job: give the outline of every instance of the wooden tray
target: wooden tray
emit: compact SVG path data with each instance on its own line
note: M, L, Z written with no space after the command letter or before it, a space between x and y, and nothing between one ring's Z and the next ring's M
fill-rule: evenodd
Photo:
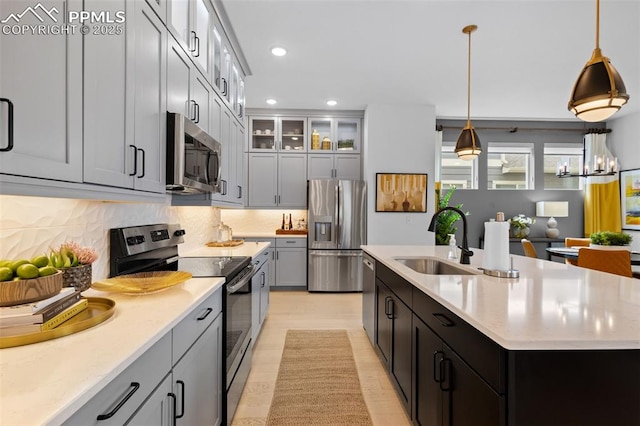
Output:
M244 240L228 240L230 241L220 242L210 242L205 244L209 247L232 247L242 245L244 242Z
M92 327L104 321L112 316L115 310L115 301L106 298L88 297L89 305L85 310L74 316L57 327L50 330L0 338L0 349L31 344L66 336Z
M184 271L150 271L118 276L92 283L92 288L100 291L130 294L149 294L164 290L176 285L184 283L188 279L192 278L192 274Z
M287 230L277 229L276 231L276 235L307 235L308 231L306 230Z

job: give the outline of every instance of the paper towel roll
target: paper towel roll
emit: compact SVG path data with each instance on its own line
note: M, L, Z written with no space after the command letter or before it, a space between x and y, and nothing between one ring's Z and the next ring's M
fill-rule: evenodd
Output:
M509 260L509 222L485 222L483 268L491 270L497 270L506 271L510 269Z

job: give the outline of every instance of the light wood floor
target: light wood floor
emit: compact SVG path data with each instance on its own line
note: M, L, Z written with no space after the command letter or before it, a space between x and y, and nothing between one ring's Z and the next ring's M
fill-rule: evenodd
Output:
M391 383L362 326L362 297L360 293L318 293L274 291L270 293L270 308L261 332L254 347L252 368L232 424L236 426L257 425L265 424L273 394L287 329L346 329L350 339L365 401L373 421L374 425L392 425L396 426L411 425L403 410Z

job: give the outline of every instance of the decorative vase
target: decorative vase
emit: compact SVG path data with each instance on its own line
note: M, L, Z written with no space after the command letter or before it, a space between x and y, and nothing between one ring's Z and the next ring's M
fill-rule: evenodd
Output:
M81 265L74 267L66 268L62 269L63 275L63 286L68 287L74 287L78 291L82 291L86 290L90 288L92 283L92 269L91 264L87 265Z
M525 226L526 227L521 227L511 226L511 233L514 238L525 238L529 235L530 231L530 228Z

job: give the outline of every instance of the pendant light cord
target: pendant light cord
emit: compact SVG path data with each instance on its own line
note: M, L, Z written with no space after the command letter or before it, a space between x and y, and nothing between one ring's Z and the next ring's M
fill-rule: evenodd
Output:
M596 0L596 49L599 49L599 5L600 1L598 0Z
M468 92L467 113L467 124L471 123L470 122L470 73L471 51L471 32L473 31L469 31L468 36Z

